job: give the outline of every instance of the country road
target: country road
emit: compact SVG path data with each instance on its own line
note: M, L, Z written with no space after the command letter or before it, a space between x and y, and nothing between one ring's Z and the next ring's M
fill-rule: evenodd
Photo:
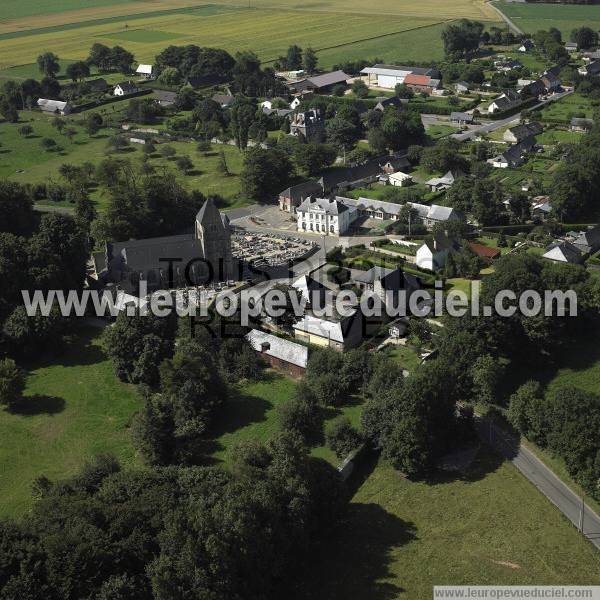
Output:
M478 433L481 439L489 444L507 459L511 461L524 476L543 494L552 502L575 527L579 528L582 504L581 498L564 483L530 450L521 444L518 438L478 416L476 422ZM583 529L585 537L600 550L600 517L585 504Z
M466 141L483 134L487 134L496 130L513 122L518 122L521 118L521 112L520 112L505 118L487 123L481 126L462 133L452 134L451 137L460 141ZM555 94L533 106L528 108L528 110L533 110L545 105L559 100L573 93L572 89Z
M508 26L515 34L519 35L523 35L524 33L516 24L495 5L493 1L488 1L487 4L505 21Z

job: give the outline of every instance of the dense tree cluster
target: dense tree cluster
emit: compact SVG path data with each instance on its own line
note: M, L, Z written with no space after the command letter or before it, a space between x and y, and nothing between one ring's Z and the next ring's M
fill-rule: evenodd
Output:
M469 61L470 59L478 49L484 29L484 25L482 23L465 19L462 19L457 22L447 25L442 33L442 39L446 56L454 61L462 59Z
M566 62L568 59L568 53L563 44L561 31L553 27L548 30L541 30L536 32L533 36L536 49L541 53L549 60L553 62Z
M131 71L131 67L135 60L134 55L119 45L110 48L100 43L94 43L91 48L89 55L86 61L87 65L97 67L99 71L116 71L127 74Z
M305 446L293 435L281 434L264 447L254 443L238 449L232 475L221 469L201 467L173 467L124 472L112 456L99 456L71 480L54 482L42 477L36 485L39 498L26 522L0 525L2 564L0 571L0 598L64 600L86 597L170 600L175 597L261 600L284 597L294 585L298 571L314 538L330 528L345 500L336 472L325 464L309 458Z

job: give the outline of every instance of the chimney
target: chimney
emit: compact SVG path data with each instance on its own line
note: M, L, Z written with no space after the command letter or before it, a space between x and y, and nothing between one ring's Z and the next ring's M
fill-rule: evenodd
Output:
M268 342L262 342L261 345L261 352L263 353L267 352L270 348L270 343Z

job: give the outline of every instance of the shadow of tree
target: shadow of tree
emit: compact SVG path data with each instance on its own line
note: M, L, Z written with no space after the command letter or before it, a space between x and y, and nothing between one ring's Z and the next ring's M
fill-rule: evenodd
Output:
M9 407L9 412L12 414L26 416L32 416L40 414L46 414L51 415L59 413L63 411L65 407L65 399L54 396L36 394L31 396L25 396L20 399Z
M271 404L262 398L242 393L238 391L234 390L225 405L219 413L211 429L211 438L217 439L224 434L234 432L248 425L266 420L266 412L271 408Z
M339 524L330 539L322 543L315 551L307 566L306 575L302 578L307 589L298 590L297 598L316 600L392 600L397 598L405 590L390 580L396 576L390 569L395 549L416 539L416 526L411 522L405 521L383 509L380 505L372 503L354 503L349 505L345 518Z

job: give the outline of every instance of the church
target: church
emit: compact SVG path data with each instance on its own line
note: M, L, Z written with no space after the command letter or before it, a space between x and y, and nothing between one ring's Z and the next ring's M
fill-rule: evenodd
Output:
M138 293L140 281L145 281L149 292L160 289L177 288L214 282L236 279L236 271L231 250L231 229L228 217L220 212L215 205L213 200L208 198L197 214L193 233L120 242L106 242L104 252L95 253L94 260L99 283L104 286L111 284L116 285L128 293Z

